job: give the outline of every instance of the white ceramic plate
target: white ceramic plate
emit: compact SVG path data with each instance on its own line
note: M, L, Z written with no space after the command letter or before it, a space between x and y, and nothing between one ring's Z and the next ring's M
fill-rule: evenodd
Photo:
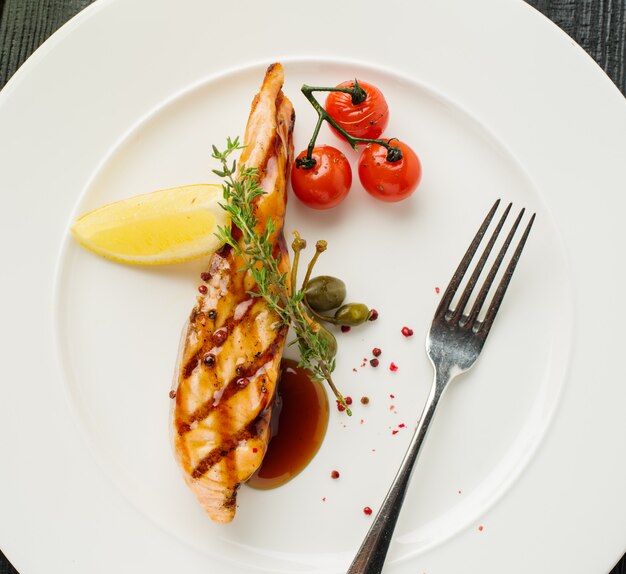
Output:
M616 263L625 238L618 221L624 206L618 160L626 156L626 109L622 95L577 45L521 1L399 2L396 8L317 2L314 9L290 2L232 4L105 0L90 7L47 42L16 75L0 96L3 276L2 293L2 352L0 545L21 572L170 572L173 568L236 572L344 572L370 523L361 508L379 505L399 463L432 380L422 343L438 298L486 210L497 196L537 212L537 222L481 361L444 398L415 473L388 559L387 572L607 572L626 548L626 465L620 449L626 426L622 413L626 390L615 378L625 313L602 303L624 283L624 272ZM78 248L67 235L74 216L114 199L175 185L213 180L209 148L243 132L251 98L271 61L282 61L286 72L285 90L297 108L296 149L305 147L316 116L299 92L301 83L332 84L356 76L376 83L387 96L392 118L387 133L409 141L423 159L424 179L416 195L400 205L383 205L365 195L357 183L345 204L329 213L313 212L290 200L286 231L297 229L312 242L323 236L331 245L318 270L345 278L351 299L365 301L380 311L379 321L341 337L336 379L347 395L371 397L366 408L357 401L353 418L333 411L323 448L302 474L280 489L264 492L242 488L236 520L226 527L210 523L184 486L168 446L168 393L180 328L191 308L202 262L157 269L139 269L112 264ZM383 348L381 368L360 367L374 345ZM405 324L416 330L411 340L399 334ZM322 140L338 145L325 127ZM341 471L340 481L329 479L333 468Z

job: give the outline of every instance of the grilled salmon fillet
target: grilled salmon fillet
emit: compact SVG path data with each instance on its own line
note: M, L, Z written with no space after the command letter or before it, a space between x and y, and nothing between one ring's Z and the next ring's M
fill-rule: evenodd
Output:
M206 294L199 296L184 331L175 376L172 421L173 447L186 482L212 520L223 523L230 522L235 516L237 490L260 466L269 442L269 425L287 328L279 325L277 317L261 298L250 295L257 287L250 273L241 273L246 263L226 244L210 258L206 275ZM260 185L266 193L258 198L254 207L258 221L257 232L262 234L270 216L276 228L271 237L275 255L281 254L280 269L288 274L290 266L283 231L288 173L293 153L292 134L295 117L292 105L282 92L284 73L280 63L268 67L260 92L254 98L244 137L245 146L239 164L257 168ZM241 232L233 226L233 237L241 242Z

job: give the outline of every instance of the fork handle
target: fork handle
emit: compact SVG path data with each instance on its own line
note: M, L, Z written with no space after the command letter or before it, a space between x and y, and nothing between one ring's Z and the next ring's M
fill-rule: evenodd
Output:
M415 462L433 417L442 393L450 377L446 375L442 376L435 372L435 379L425 405L419 422L400 467L388 492L363 542L346 574L380 574L382 570L395 527L397 522Z

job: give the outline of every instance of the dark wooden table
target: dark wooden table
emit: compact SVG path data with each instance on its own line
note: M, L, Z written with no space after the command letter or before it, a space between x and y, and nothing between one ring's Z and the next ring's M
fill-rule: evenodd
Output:
M622 92L626 95L626 0L526 0L557 24L584 48L605 71ZM60 26L94 0L0 0L0 89L4 86L14 72L37 47ZM0 574L16 574L17 572L0 551ZM609 574L626 574L626 556L624 556Z

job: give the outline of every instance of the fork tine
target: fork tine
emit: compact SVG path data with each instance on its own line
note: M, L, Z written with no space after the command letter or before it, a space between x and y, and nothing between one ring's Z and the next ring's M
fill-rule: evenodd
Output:
M446 313L455 294L484 235L500 203L500 199L498 199L490 210L475 236L452 277L437 308L435 315L442 315Z
M474 289L480 275L495 243L512 207L512 203L509 204L501 217L488 242L466 286L450 320L455 322L460 320L467 303Z
M479 327L478 331L484 339L486 338L493 324L495 318L503 299L515 269L518 262L535 219L536 214L533 214L520 240L514 253L498 286L495 294L486 314L485 318Z
M521 220L526 209L522 208L517 217L489 272L485 279L480 291L468 317L466 324L473 325L477 318L480 312L497 273Z

